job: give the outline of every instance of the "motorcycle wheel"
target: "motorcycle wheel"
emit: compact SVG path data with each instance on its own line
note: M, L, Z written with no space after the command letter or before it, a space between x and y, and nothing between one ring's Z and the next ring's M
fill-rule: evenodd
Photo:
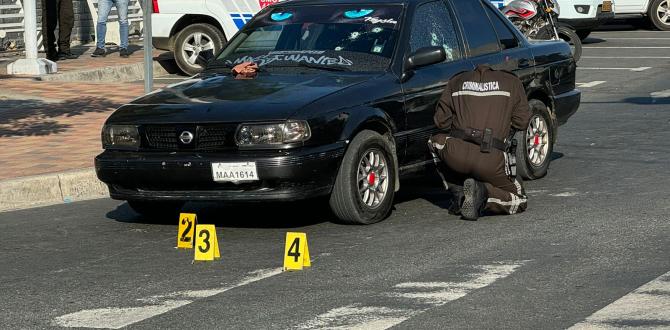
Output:
M560 38L568 43L572 49L573 57L576 63L581 58L582 50L582 43L580 38L574 30L568 27L564 26L559 26L557 29Z

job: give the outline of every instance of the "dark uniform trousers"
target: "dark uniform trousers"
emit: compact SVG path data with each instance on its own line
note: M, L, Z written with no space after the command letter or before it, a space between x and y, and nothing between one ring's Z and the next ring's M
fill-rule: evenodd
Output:
M463 182L468 178L473 178L484 183L488 193L488 198L486 206L486 211L498 214L514 214L525 211L527 204L527 198L522 184L516 177L511 177L508 165L508 157L503 151L493 150L489 153L482 153L479 146L459 139L449 138L444 135L438 135L433 137L431 141L433 149L444 164L446 168L440 169L451 190L462 189Z
M70 47L71 32L74 24L73 0L42 0L42 22L43 46L48 55L54 55L58 52L63 53L70 53ZM58 39L56 39L55 32L57 25L59 30ZM58 46L58 51L56 48L56 43Z
M433 152L442 160L446 167L443 176L450 185L462 186L466 178L473 178L485 184L488 194L486 206L487 211L500 214L513 214L524 211L527 205L527 199L521 182L511 173L510 164L511 156L499 149L493 148L484 152L479 144L453 136L455 131L489 130L493 138L501 144L509 136L511 129L526 130L530 116L530 111L522 83L514 74L502 71L496 71L485 65L481 65L474 70L456 75L450 80L438 104L434 118L436 126L446 132L431 137L430 145Z

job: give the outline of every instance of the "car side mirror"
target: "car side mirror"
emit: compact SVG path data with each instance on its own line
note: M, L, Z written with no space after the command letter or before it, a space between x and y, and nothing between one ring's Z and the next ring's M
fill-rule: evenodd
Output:
M200 65L202 68L206 67L209 62L214 58L214 54L213 50L209 49L210 50L204 50L200 52L196 59L196 64Z
M444 62L446 59L446 52L443 47L439 46L433 46L431 47L424 47L417 50L411 54L406 60L404 68L404 72L401 78L402 82L408 80L413 74L414 69L426 66L433 64Z

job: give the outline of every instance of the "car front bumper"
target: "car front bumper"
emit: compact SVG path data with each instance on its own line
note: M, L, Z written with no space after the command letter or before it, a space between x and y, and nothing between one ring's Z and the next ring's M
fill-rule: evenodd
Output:
M614 11L606 12L602 12L600 6L597 10L597 14L595 18L587 18L565 19L559 18L559 22L570 26L576 30L592 30L614 19L615 15Z
M296 151L265 151L260 152L249 151L236 153L158 152L106 151L95 158L95 167L98 178L108 185L111 198L122 200L247 201L288 201L330 194L345 148L345 143L341 142L325 146L306 148ZM255 162L259 180L235 184L231 182L220 183L213 180L211 164L214 162Z

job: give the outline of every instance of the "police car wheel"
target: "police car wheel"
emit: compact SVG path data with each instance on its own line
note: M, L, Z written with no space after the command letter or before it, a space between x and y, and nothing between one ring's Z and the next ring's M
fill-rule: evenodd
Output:
M670 0L655 0L651 2L648 11L648 16L650 19L652 24L658 29L664 31L670 31Z
M553 143L555 140L555 129L554 124L545 105L540 100L529 100L529 105L531 109L531 117L526 131L517 132L515 136L517 140L517 148L516 153L518 174L525 179L532 180L544 177L547 173L553 150Z
M147 220L162 221L166 219L172 221L169 219L177 219L175 218L168 218L169 216L176 215L181 209L185 203L181 201L152 201L132 200L128 200L128 205L137 213Z
M216 54L222 47L225 42L225 38L221 31L212 25L203 23L198 23L187 26L176 35L174 46L174 56L177 64L182 71L189 75L194 75L200 72L203 68L195 62L201 51L211 50Z
M389 141L377 132L365 130L355 136L350 144L341 164L329 202L331 209L340 222L347 224L373 224L386 218L390 211L393 201L396 170L391 146Z

